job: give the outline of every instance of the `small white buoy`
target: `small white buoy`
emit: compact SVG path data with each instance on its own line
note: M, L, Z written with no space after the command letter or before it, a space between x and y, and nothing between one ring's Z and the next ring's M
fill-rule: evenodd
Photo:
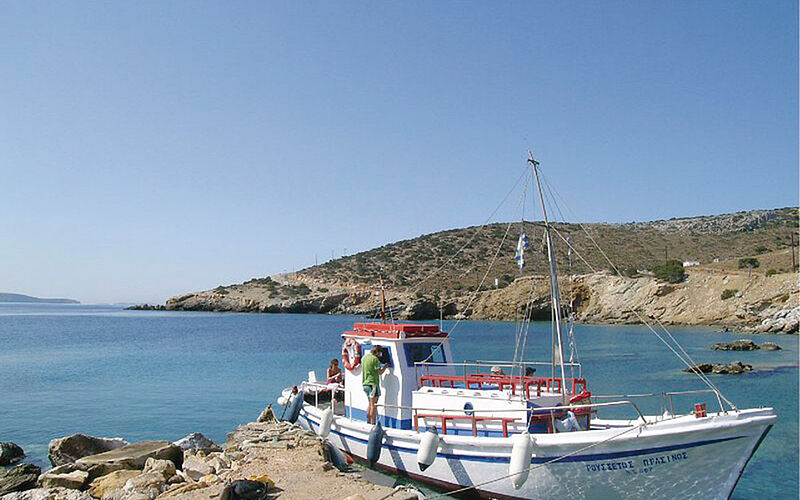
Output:
M417 459L418 465L421 471L425 471L433 462L437 454L439 442L439 437L435 427L431 427L422 436L417 453Z
M286 397L282 396L279 396L277 400L278 404L282 406L286 406L287 403L288 405L288 400Z
M322 437L327 437L330 431L333 419L333 412L331 408L328 408L322 412L318 434Z
M512 449L509 468L509 472L514 489L520 489L527 480L529 473L533 451L533 440L528 432L524 431L525 432L512 436Z

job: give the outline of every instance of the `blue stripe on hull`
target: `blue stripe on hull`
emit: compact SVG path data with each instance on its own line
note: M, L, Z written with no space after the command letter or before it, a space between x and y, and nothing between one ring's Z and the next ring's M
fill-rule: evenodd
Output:
M665 446L610 453L576 455L562 458L559 462L584 462L599 461L653 454L686 449L709 445L743 438L744 436L736 436L676 445ZM465 461L500 463L510 463L510 457L493 457L437 453L437 457L450 458ZM369 441L331 429L331 432L351 440L365 444ZM384 444L387 449L416 454L416 449ZM531 464L543 463L559 457L533 457ZM317 426L320 424L307 416L304 412L302 415L309 424Z
M383 415L378 415L381 425L385 428L394 428L408 430L412 429L412 419L400 419ZM367 422L367 412L363 410L347 406L345 410L353 419Z

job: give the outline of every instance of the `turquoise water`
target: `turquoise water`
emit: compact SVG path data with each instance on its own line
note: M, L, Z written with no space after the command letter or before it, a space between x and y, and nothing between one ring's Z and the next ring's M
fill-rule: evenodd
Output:
M45 465L48 440L76 432L107 436L121 436L130 440L151 439L174 440L196 430L221 443L238 424L253 420L267 403L272 402L282 388L297 382L313 367L321 375L331 357L339 355L341 343L339 334L361 318L344 316L300 315L267 315L122 311L115 307L0 304L0 441L14 441L27 451L31 461ZM784 347L783 351L728 352L710 351L711 344L735 340L738 336L701 328L673 328L674 335L697 361L742 361L753 365L757 372L738 376L714 376L714 381L739 407L773 406L781 417L748 467L733 497L737 499L798 498L798 336L751 336L756 342L773 341ZM698 379L680 371L680 363L645 327L579 325L575 328L580 357L591 390L597 394L641 393L702 388ZM498 322L461 322L453 333L453 346L456 359L509 359L513 351L514 324ZM534 324L529 339L528 359L548 359L549 324ZM687 411L696 398L676 401L678 410ZM660 403L642 404L648 411L661 411Z

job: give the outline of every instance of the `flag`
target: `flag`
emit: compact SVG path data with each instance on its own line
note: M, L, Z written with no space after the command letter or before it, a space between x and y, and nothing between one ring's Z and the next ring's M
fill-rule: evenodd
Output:
M515 260L517 261L517 265L519 269L523 269L525 264L524 257L524 250L528 249L529 245L528 239L525 233L521 231L519 238L516 249Z

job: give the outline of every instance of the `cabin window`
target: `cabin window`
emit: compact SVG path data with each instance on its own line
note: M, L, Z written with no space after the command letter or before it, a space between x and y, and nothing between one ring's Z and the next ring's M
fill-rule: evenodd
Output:
M388 366L393 368L392 356L391 354L392 346L382 345L380 346L384 348L384 354L379 359L380 363ZM372 349L373 345L369 344L362 344L362 358L364 354L365 355Z
M407 366L413 367L415 363L426 361L433 363L445 363L446 361L442 344L438 343L408 343L404 345L406 357Z

